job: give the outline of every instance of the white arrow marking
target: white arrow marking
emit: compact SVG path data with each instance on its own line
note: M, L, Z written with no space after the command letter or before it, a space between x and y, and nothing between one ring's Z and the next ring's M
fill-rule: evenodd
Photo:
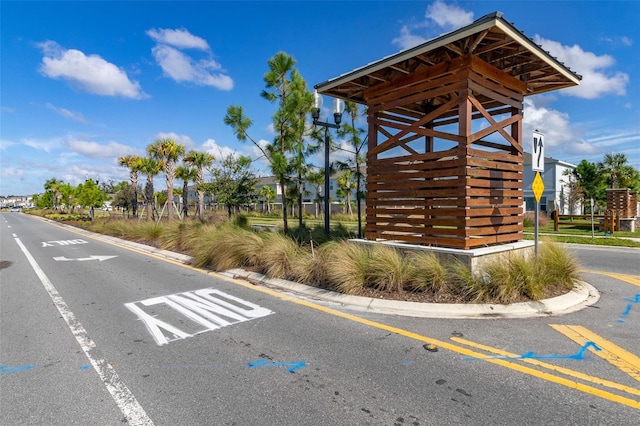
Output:
M108 260L119 256L103 256L91 255L90 257L73 259L67 258L63 256L61 257L54 257L53 259L56 261L81 261L98 260L101 262L105 260Z

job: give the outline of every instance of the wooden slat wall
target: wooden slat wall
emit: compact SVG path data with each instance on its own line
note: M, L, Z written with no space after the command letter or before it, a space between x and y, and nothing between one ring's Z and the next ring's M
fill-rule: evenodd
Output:
M494 244L518 241L522 239L522 204L523 200L522 171L521 157L506 154L498 155L494 152L491 159L477 156L481 152L474 150L471 154L462 158L440 160L435 162L423 161L409 165L403 162L395 164L385 160L384 164L369 163L367 170L367 216L366 239L391 239L420 244L434 245L465 249Z
M522 83L483 62L466 58L454 64L459 68L441 67L442 76L431 73L429 81L423 81L417 76L405 76L396 88L391 84L370 93L369 108L370 145L367 163L366 238L402 241L409 243L467 249L522 240L523 186L523 160L520 130L523 94L519 92ZM404 101L430 100L440 95L448 95L436 105L432 102L430 111L423 117L395 117L385 112L390 106L397 107ZM435 137L456 144L452 149L428 153L426 147L419 153L415 147L416 134L422 138ZM479 117L490 125L472 135L471 122ZM457 134L434 130L440 125L450 125L452 121L459 123ZM388 150L402 148L408 154L380 159ZM499 143L482 140L493 133L501 134L503 142ZM500 123L492 117L506 112L512 113Z
M637 205L638 200L637 196L637 192L631 190L627 188L628 189L611 189L607 190L607 210L617 211L621 218L633 218L638 216Z

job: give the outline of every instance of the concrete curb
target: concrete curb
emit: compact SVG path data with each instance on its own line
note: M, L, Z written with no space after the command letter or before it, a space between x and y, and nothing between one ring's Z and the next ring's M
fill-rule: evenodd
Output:
M337 303L361 311L414 317L433 318L471 319L522 318L541 317L562 315L577 311L594 304L599 300L600 294L596 288L583 281L579 282L573 290L563 295L535 302L526 302L507 305L493 304L448 304L412 302L353 296L305 285L281 279L270 279L264 275L240 269L230 269L220 274L236 279L244 279L257 284L267 285L294 292L305 296L314 299Z
M306 297L340 304L359 311L405 316L429 318L475 319L520 318L540 317L562 315L577 311L594 304L599 300L600 294L596 288L586 282L580 281L573 290L563 295L535 302L514 303L509 305L491 304L446 304L410 302L348 295L280 279L270 279L265 275L240 269L231 269L218 274L234 279L243 279L258 284L266 285L293 292ZM142 252L148 253L185 264L191 263L191 257L183 254L177 253L114 237L95 233L48 219L39 217L39 218L63 227L73 228L74 232L111 243L124 246Z

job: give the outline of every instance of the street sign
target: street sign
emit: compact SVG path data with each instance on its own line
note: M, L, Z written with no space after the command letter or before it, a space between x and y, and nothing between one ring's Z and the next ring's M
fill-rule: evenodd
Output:
M540 172L536 172L536 174L532 184L532 188L535 198L536 202L540 203L541 196L544 190L544 184L540 174Z
M537 172L544 172L544 135L534 130L532 140L532 171Z

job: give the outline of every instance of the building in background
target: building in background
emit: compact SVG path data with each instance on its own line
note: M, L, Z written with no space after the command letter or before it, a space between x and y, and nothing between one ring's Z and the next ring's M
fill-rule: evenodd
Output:
M582 210L582 203L578 196L573 191L569 174L576 168L576 165L549 157L544 157L544 171L541 175L544 185L544 189L540 201L540 212L546 212L549 216L554 211L558 211L562 214L580 214ZM535 211L535 199L532 188L532 183L536 173L532 171L532 158L530 153L524 153L524 198L525 212L531 211Z

